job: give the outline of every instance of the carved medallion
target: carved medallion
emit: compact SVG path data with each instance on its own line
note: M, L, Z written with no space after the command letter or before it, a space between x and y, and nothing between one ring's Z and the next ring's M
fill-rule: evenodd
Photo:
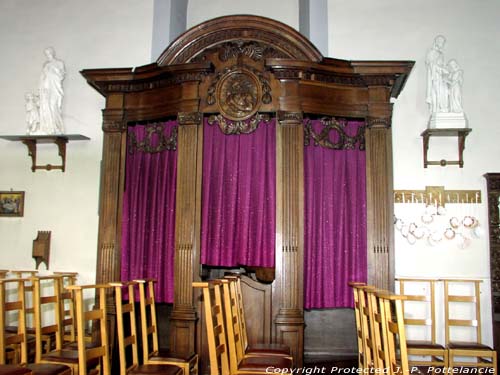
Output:
M246 69L237 69L226 73L220 79L217 84L216 91L217 103L221 114L225 117L231 120L244 120L249 118L255 114L259 108L262 92L258 77L253 73Z

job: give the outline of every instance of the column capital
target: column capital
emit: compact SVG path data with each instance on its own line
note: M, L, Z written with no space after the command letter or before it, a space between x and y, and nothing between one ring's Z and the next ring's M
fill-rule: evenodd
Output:
M368 117L366 123L367 121L367 127L370 128L391 128L392 124L392 119L389 117Z
M127 123L125 119L125 111L122 109L106 109L102 111L103 117L102 131L106 133L121 132L126 131L127 127Z
M203 117L201 112L179 112L178 115L177 120L178 118L179 125L199 125L202 123L202 119Z
M303 121L303 113L301 112L289 111L278 111L277 114L277 119L280 125L283 126L289 126L298 125L298 124L302 125Z

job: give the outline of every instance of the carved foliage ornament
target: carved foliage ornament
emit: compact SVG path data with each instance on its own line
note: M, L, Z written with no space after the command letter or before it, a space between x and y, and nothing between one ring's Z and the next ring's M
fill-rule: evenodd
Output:
M269 82L261 73L250 67L243 67L235 66L224 70L216 75L212 83L208 89L207 104L212 105L217 103L219 110L226 118L237 121L246 119L252 117L257 111L261 103L268 104L272 102L271 89Z
M339 122L334 118L324 117L320 120L323 128L318 134L314 131L311 120L306 120L304 124L304 131L305 135L304 138L305 146L309 146L313 140L315 146L319 145L328 148L335 150L345 150L354 149L365 150L365 126L361 126L359 127L355 136L351 136L346 133L345 128L347 124L346 122ZM338 138L335 142L330 136L331 131L335 133Z
M270 118L267 114L257 114L251 118L244 120L227 120L224 116L220 115L213 115L209 117L208 121L209 125L218 125L222 132L227 135L240 134L249 134L256 130L258 125L261 121L269 122Z
M167 150L176 150L177 142L177 126L172 127L171 133L168 138L165 134L165 127L160 122L146 125L146 135L143 140L139 141L134 133L128 133L128 152L132 153L137 151L141 151L147 153L155 153ZM154 147L153 144L157 144Z

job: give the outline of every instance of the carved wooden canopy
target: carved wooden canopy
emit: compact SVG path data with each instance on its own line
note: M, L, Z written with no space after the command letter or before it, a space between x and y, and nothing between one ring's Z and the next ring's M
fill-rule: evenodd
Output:
M82 74L93 87L106 97L116 93L127 93L126 116L121 120L132 121L176 115L180 112L197 112L213 113L221 111L214 98L221 81L245 79L264 92L259 94L257 110L261 112L273 112L299 109L303 112L352 117L372 117L381 120L390 118L390 106L380 105L399 95L413 66L412 61L350 61L323 57L317 49L303 36L292 28L276 21L261 17L244 15L217 18L194 27L183 34L166 49L155 63L135 68L83 70ZM296 93L283 93L283 87L277 81L292 80L299 82ZM152 103L148 98L160 89L166 94ZM200 86L188 99L185 94L188 86Z
M174 117L178 120L175 252L175 289L174 306L171 318L171 347L176 352L189 353L195 350L195 335L197 315L191 283L199 278L201 183L201 165L203 141L202 118L211 116L220 123L227 121L230 134L251 130L253 121L270 115L277 118L276 177L276 276L272 286L272 306L256 318L265 320L270 329L261 336L265 341L284 343L291 346L296 366L301 366L303 351L303 254L304 206L303 155L304 141L323 142L333 149L338 146L308 135L303 119L310 115L329 117L325 123L326 128L339 131L335 118L341 117L365 119L363 143L358 137L349 141L366 149L367 238L368 282L382 288L390 288L393 282L394 268L394 255L392 200L392 151L391 136L392 98L397 98L403 88L414 63L410 61L350 61L323 57L309 41L291 27L267 18L246 15L221 17L203 23L185 32L167 48L156 62L135 68L86 69L81 72L89 84L106 97L106 106L103 112L103 166L101 179L97 276L97 283L120 280L121 204L123 195L128 126L137 122L151 122Z

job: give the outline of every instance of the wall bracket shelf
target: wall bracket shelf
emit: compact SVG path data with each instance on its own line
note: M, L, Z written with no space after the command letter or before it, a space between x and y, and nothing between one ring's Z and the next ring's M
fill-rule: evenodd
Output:
M465 139L472 129L468 128L449 128L445 129L427 129L420 134L423 138L424 169L429 165L438 165L442 166L453 165L457 165L462 169L464 164L463 157L463 151L465 147ZM429 161L427 155L429 147L429 141L430 137L457 137L458 141L458 160L454 161L448 161L443 159L439 161Z
M66 164L66 145L70 140L73 141L89 140L91 138L78 134L61 134L59 135L6 135L0 136L1 139L12 141L19 141L26 145L28 149L28 154L31 158L32 162L31 170L34 172L39 169L50 171L51 170L58 169L64 172ZM55 144L58 148L58 153L62 161L61 165L53 165L49 164L43 165L37 165L36 159L37 157L37 145L42 143L47 144Z

